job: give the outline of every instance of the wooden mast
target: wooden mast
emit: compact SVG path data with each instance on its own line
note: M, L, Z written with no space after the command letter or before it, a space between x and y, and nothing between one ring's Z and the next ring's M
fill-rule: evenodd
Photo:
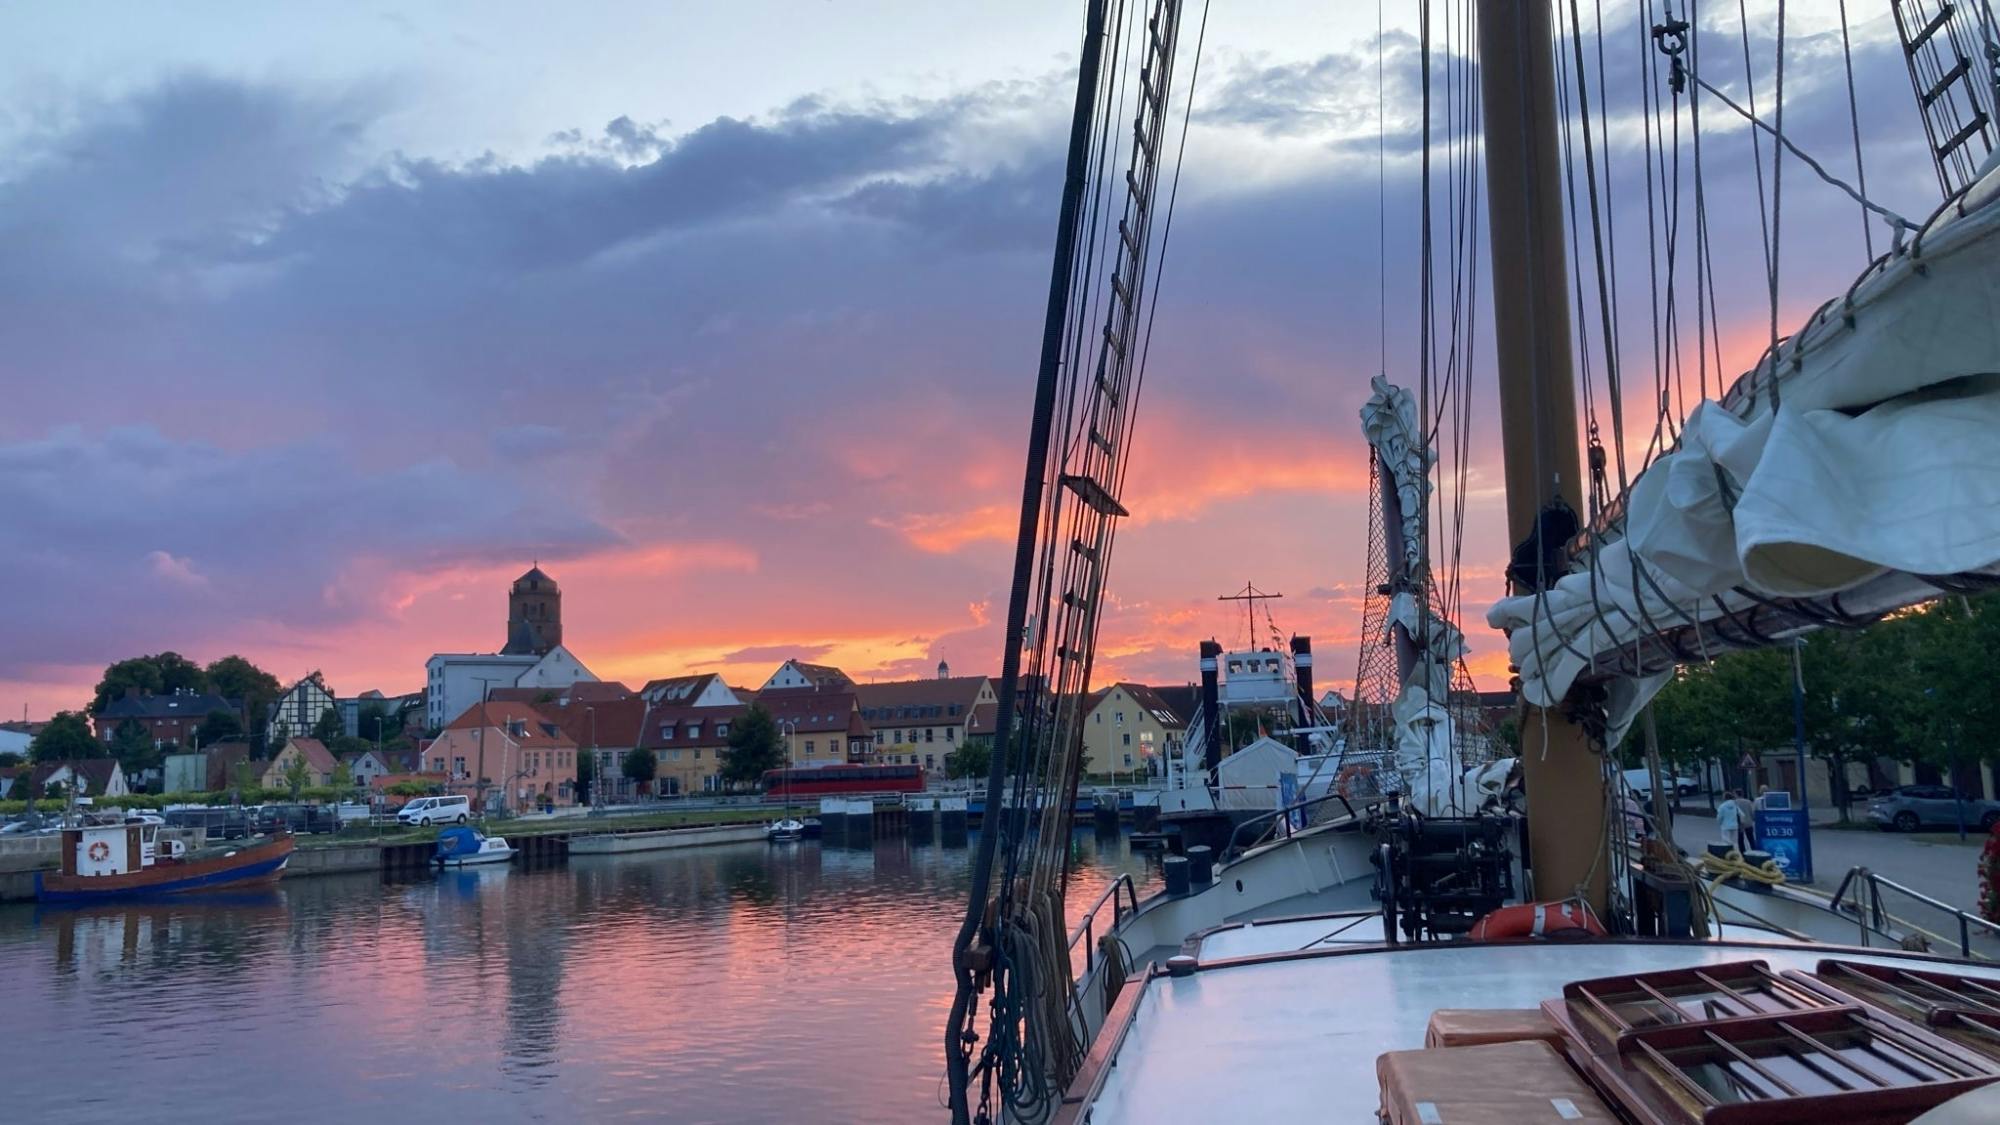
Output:
M1553 540L1583 512L1576 400L1572 364L1549 0L1479 0L1478 20L1496 343L1509 529L1518 564L1510 570L1511 593L1527 593L1554 584L1558 569L1522 560L1551 557L1563 544L1539 544L1545 527ZM1562 899L1580 892L1601 917L1606 907L1607 862L1602 858L1606 808L1599 761L1587 734L1561 711L1527 706L1520 725L1522 759L1529 806L1529 853L1536 899ZM1545 518L1561 504L1568 514Z

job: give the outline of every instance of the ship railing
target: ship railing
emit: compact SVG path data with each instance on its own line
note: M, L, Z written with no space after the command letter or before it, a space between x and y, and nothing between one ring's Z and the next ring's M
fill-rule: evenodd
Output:
M1289 814L1333 802L1339 802L1350 819L1356 818L1357 814L1346 796L1338 793L1330 793L1324 795L1299 801L1246 820L1236 827L1219 860L1226 862L1275 837L1281 825L1290 825ZM1266 828L1245 844L1239 844L1244 831L1260 824L1265 824Z
M1981 930L1985 936L2000 937L2000 925L1879 875L1863 865L1848 870L1832 897L1831 904L1835 911L1855 918L1860 925L1861 945L1868 945L1870 932L1889 934L1891 922L1922 935L1937 936L1893 914L1884 905L1883 893L1885 889L1948 916L1955 922L1960 956L1969 959L1975 956L1972 946L1974 928Z
M1129 917L1137 913L1138 905L1135 884L1129 874L1122 874L1112 881L1084 913L1080 921L1070 934L1067 947L1073 965L1075 949L1080 941L1084 943L1084 957L1083 976L1087 977L1097 967L1096 926L1100 914L1108 903L1112 909L1112 917L1106 932L1113 932Z

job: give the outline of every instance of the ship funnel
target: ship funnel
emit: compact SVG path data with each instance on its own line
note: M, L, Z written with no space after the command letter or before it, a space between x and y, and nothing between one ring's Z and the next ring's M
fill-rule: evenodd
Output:
M1202 685L1201 705L1203 718L1204 752L1203 767L1212 773L1222 758L1222 744L1219 697L1219 658L1222 652L1221 646L1213 640L1201 642L1199 650Z
M1290 638L1290 647L1293 659L1301 725L1309 726L1314 724L1315 700L1312 666L1311 642L1309 636L1295 635ZM1298 749L1305 753L1309 739L1302 735L1298 741Z

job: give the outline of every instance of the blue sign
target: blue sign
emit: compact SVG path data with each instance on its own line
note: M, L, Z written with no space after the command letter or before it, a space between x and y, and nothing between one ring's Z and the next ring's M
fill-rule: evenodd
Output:
M1280 773L1278 777L1279 803L1281 808L1286 808L1298 802L1297 781L1296 773ZM1293 831L1302 829L1305 825L1305 809L1295 809L1286 814L1289 825Z
M1771 855L1790 883L1812 882L1812 859L1807 812L1796 809L1778 809L1766 807L1756 810L1754 818L1755 830L1759 848Z

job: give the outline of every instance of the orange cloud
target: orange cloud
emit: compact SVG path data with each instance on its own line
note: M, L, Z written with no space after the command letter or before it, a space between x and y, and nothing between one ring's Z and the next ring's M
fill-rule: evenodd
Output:
M872 525L896 532L918 549L931 553L948 554L974 543L985 542L1013 542L1018 532L1020 510L1001 504L989 504L961 513L912 514L893 519L878 517L869 520Z

